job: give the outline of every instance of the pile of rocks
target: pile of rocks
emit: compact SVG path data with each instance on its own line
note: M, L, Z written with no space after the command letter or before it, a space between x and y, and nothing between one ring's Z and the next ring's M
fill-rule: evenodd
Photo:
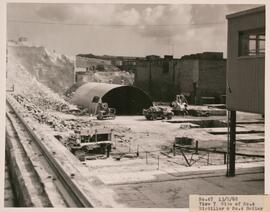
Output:
M26 108L29 113L40 123L49 125L52 128L56 131L60 131L60 132L72 130L80 130L84 128L89 128L93 126L93 124L90 120L88 121L84 121L76 119L72 119L66 120L62 119L61 117L54 114L52 114L45 110L44 108L40 109L40 107L32 103L32 101L23 96L19 94L13 96L24 108ZM46 102L47 105L46 99L43 103L41 101L41 105L42 104ZM57 102L53 105L57 107Z

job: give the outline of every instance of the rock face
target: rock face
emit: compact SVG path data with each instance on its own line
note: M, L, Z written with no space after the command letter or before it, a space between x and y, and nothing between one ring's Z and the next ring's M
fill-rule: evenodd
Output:
M16 71L17 73L23 69L28 72L31 76L35 78L40 82L48 87L58 94L62 94L73 84L73 80L74 60L62 54L53 53L49 51L44 47L40 47L20 45L8 45L8 63L7 67L9 72ZM13 66L16 64L17 68L15 70L11 70L11 66Z
M74 67L75 57L72 58L66 55L48 51L45 47L30 46L23 43L13 42L9 41L8 45L7 54L7 86L15 85L17 91L21 93L32 95L42 90L41 93L45 92L48 93L55 93L62 95L74 85ZM101 82L119 84L132 85L134 80L134 74L116 69L118 70L113 70L99 71L88 74L85 82Z
M6 89L10 90L14 88L14 93L16 94L20 94L26 96L34 101L39 102L40 104L40 99L49 99L54 102L66 102L60 96L60 95L55 92L51 89L42 83L38 81L35 75L30 71L34 71L32 67L28 70L22 63L26 63L26 61L22 62L22 59L18 58L15 47L11 47L13 48L9 48L8 57L7 70L6 74L7 78Z

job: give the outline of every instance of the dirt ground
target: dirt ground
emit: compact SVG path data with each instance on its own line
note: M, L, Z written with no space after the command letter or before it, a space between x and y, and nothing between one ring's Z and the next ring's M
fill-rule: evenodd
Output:
M215 130L227 132L227 128L196 128L180 129L180 123L169 123L165 121L158 120L154 121L148 121L142 116L118 116L115 120L93 121L109 127L113 127L115 134L115 148L112 153L119 152L125 152L127 157L123 157L120 161L116 161L113 157L103 160L97 160L85 161L89 171L89 175L94 175L116 192L119 202L124 204L128 207L149 208L147 207L178 208L183 208L188 207L188 202L189 194L258 194L263 193L264 189L263 158L236 156L237 168L237 175L233 178L226 178L226 165L224 165L224 155L211 153L201 152L194 154L194 151L190 152L185 152L185 156L190 163L194 163L191 168L186 166L188 166L182 155L178 150L175 155L171 150L175 136L183 136L190 137L198 141L199 147L212 148L219 150L226 150L227 146L227 134L215 135L208 133ZM264 132L263 134L264 126L263 121L260 116L251 114L239 113L237 121L240 123L251 122L255 122L255 124L238 124L236 129L240 132L249 131L253 130L254 133L237 134L237 152L242 153L264 155ZM226 121L226 116L208 117L203 118L189 117L183 117L179 116L174 118L174 120L205 120L214 119ZM238 167L254 166L254 168L250 168L243 172ZM138 149L139 157L135 157ZM202 170L206 170L204 175Z
M234 178L225 178L226 166L224 162L224 154L210 153L203 151L183 151L179 149L173 150L173 145L176 137L187 137L193 140L192 148L198 140L198 147L215 150L226 151L227 145L227 127L223 126L227 119L227 116L194 117L188 116L175 116L170 123L166 120L158 120L152 121L146 120L144 116L118 116L113 120L98 120L94 117L86 116L79 116L48 110L49 117L53 116L55 121L67 126L63 128L54 127L41 123L40 127L47 132L55 135L72 133L70 122L75 126L82 124L85 127L97 127L112 129L114 135L112 152L109 158L83 161L85 168L83 172L84 176L97 178L106 186L113 189L116 194L115 198L127 207L187 207L189 194L198 192L202 194L258 194L263 193L264 179L263 174L264 158L260 157L236 156L238 175ZM237 117L237 153L250 154L264 156L264 119L259 115L238 112ZM204 124L212 120L219 120L210 126ZM240 174L239 168L247 170ZM245 189L250 186L253 189Z
M178 148L173 155L173 145L175 141L175 137L187 137L193 139L193 147L195 147L195 141L198 141L199 148L209 148L213 150L217 150L226 151L227 147L227 127L199 128L183 128L183 123L170 123L165 120L159 120L151 121L147 120L142 116L118 116L113 120L98 120L94 117L85 116L75 117L80 123L79 119L83 122L91 122L93 126L101 126L112 129L114 134L113 147L110 158L94 160L88 160L85 162L93 175L98 175L118 173L125 173L135 171L159 170L164 169L169 170L173 170L179 167L186 167L190 165L197 167L212 165L219 165L224 164L224 154L201 152L195 155L195 151L185 151L183 155ZM237 153L264 155L264 126L263 119L258 115L238 112L237 115L237 120L240 124L237 125L237 130L245 133L237 134ZM184 121L187 123L198 120L218 120L226 122L227 116L212 116L208 117L174 116L173 122ZM263 161L263 158L237 156L237 162L246 162ZM74 119L73 115L62 114L56 111L54 114L60 115L62 119ZM115 159L116 155L123 155L119 161ZM211 132L218 132L218 134L211 134ZM185 160L184 155L188 161L189 165ZM244 123L249 121L251 124Z

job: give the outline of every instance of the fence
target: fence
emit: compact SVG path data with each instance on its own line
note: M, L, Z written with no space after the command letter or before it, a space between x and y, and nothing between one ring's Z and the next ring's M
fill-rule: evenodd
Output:
M170 147L168 152L161 149L152 150L150 151L145 149L139 145L133 147L130 141L127 146L126 144L123 145L118 143L116 147L122 146L123 151L119 151L115 154L121 155L121 157L125 157L125 156L143 159L145 159L145 164L151 165L156 164L158 170L160 169L161 163L172 164L176 164L179 166L185 166L189 167L194 165L200 163L200 165L217 165L226 164L227 160L227 152L219 150L206 148L198 148L198 142L195 143L195 147L176 145L175 143L171 145L171 149ZM252 157L265 158L261 155L254 155L248 154L236 153L237 156Z

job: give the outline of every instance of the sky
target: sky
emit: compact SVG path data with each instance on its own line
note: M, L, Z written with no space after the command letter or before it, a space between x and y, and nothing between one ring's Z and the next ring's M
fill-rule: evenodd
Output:
M28 41L34 45L39 46L43 46L51 50L72 56L81 53L92 53L97 55L142 56L153 54L162 56L166 54L174 55L177 58L187 54L198 53L208 51L223 52L226 58L227 24L226 15L232 13L259 6L260 5L224 5L204 4L200 5L182 4L88 4L24 3L8 3L7 10L7 39L12 40L16 40L20 37L27 37Z

